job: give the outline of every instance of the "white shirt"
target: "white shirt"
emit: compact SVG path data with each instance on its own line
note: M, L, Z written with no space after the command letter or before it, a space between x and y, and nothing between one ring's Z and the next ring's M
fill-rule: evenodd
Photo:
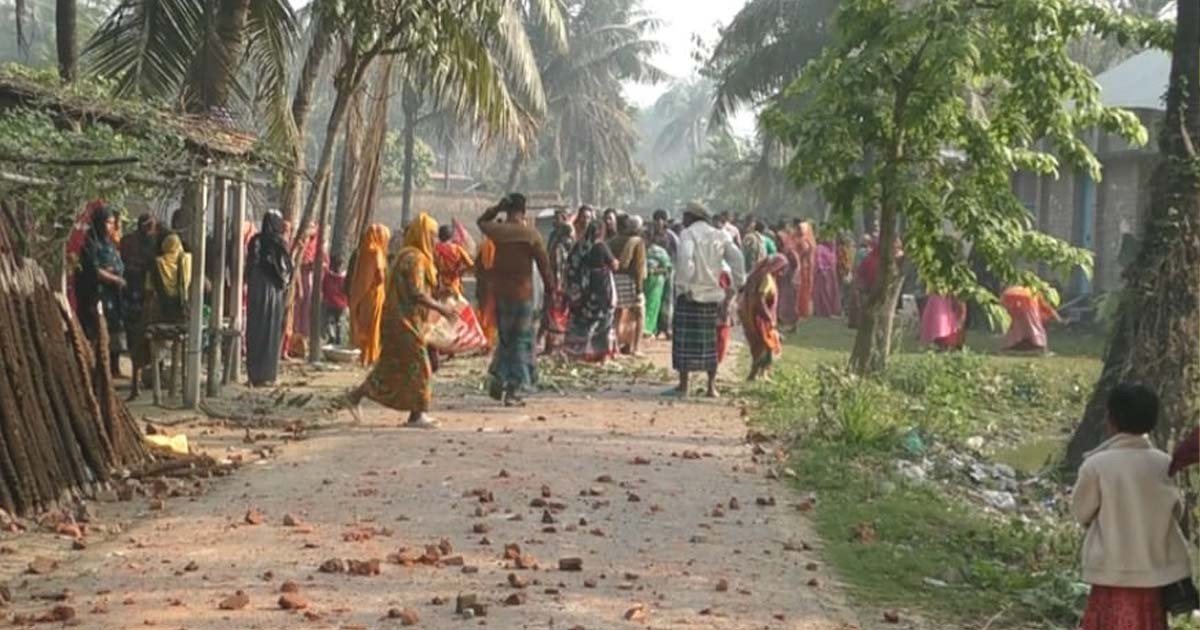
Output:
M740 288L745 279L743 255L734 243L732 236L727 232L702 221L697 221L683 231L680 237L674 276L674 282L679 295L690 295L691 299L703 303L720 303L725 297L725 290L720 287L719 280L723 263L730 267L734 290Z

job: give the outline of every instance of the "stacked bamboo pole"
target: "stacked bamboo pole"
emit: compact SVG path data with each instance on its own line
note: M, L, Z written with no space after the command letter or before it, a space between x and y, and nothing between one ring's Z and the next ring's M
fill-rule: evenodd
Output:
M150 457L131 414L114 392L108 361L98 359L62 297L51 289L44 272L34 261L9 254L0 254L0 507L10 513L23 516L47 509L76 496L92 494L97 487L108 482L116 470L137 468L147 463ZM102 329L100 347L108 347L107 332Z

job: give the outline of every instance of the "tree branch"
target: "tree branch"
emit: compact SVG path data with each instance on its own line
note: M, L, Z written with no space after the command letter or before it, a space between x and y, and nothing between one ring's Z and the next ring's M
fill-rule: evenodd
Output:
M111 158L73 158L69 159L53 158L27 157L8 154L0 154L0 161L22 164L37 164L59 166L106 166L139 163L141 158L133 156L126 156Z

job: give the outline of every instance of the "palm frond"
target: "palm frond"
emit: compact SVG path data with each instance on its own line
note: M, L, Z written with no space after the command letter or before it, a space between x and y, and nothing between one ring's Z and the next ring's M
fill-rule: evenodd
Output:
M92 73L114 79L116 93L122 96L135 95L153 96L174 95L185 82L195 54L194 43L203 39L203 5L196 0L123 0L95 32L84 49L83 57L88 70Z

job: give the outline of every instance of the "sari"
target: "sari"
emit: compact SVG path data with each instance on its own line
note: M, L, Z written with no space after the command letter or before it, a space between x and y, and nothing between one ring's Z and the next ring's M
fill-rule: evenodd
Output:
M1055 310L1044 296L1025 287L1011 287L1003 292L1000 301L1010 316L1012 321L1006 336L1004 350L1035 350L1046 351L1048 344L1048 340L1045 323L1057 317Z
M381 351L381 323L386 297L387 249L391 236L390 229L380 224L375 224L369 228L363 238L357 253L353 271L350 276L349 301L349 317L351 325L351 343L361 351L361 361L364 366L369 366L379 359Z
M476 280L477 298L479 305L478 320L487 340L489 348L495 347L498 341L498 327L495 297L489 289L490 272L494 265L496 250L495 242L484 236L477 258Z
M929 294L926 300L921 319L920 341L924 344L934 345L943 350L960 349L965 341L966 305L952 297L939 294Z
M798 258L797 249L797 242L794 235L786 230L781 230L779 234L780 253L786 257L788 265L782 273L777 286L779 296L777 312L779 325L789 329L794 328L798 320L796 292L793 280L797 271Z
M814 316L827 318L839 316L842 310L842 299L841 280L838 273L838 257L833 243L818 244L814 261L815 265L813 302Z
M573 227L569 224L555 226L548 243L548 250L551 272L556 280L557 290L546 296L546 303L543 311L541 332L544 336L544 352L549 353L562 346L570 319L570 306L564 290L568 281L570 253L575 243Z
M136 369L150 364L150 349L145 337L145 307L148 297L146 290L148 271L153 265L158 252L157 238L153 235L154 221L149 215L143 215L139 218L137 231L121 241L119 248L120 255L125 267L125 276L127 283L122 296L124 316L124 322L132 365Z
M796 269L792 279L795 291L796 315L798 319L805 319L813 315L813 292L815 280L815 261L817 248L811 225L806 222L800 224L796 232Z
M461 297L463 294L462 277L473 268L474 264L469 253L461 246L451 241L449 242L439 242L435 247L435 263L437 267L439 276L439 293L449 296Z
M617 348L614 324L616 293L612 269L615 258L606 244L600 240L602 224L596 221L588 225L581 240L575 245L570 254L567 293L571 315L565 341L565 350L568 357L575 360L594 362L602 362L616 355Z
M723 362L727 355L736 307L736 294L732 288L732 279L729 272L722 270L719 280L720 286L726 291L726 297L717 305L716 336L716 352L718 365Z
M774 277L786 271L788 264L787 258L779 253L760 262L749 276L741 292L739 304L739 315L752 358L752 367L756 372L771 367L775 358L781 355L782 346L777 327L778 322L777 309L779 296L778 285Z
M647 275L644 287L644 292L646 304L644 320L645 324L644 329L647 333L654 334L660 331L658 326L663 305L666 298L665 294L669 278L673 270L673 264L668 251L657 243L653 243L648 247L646 260L647 266Z
M397 410L419 413L429 410L432 399L432 368L425 335L429 315L428 308L419 302L419 296L432 296L437 286L438 273L433 259L437 225L434 219L422 212L404 231L404 245L387 275L384 308L380 324L382 337L381 352L365 382L365 396L379 404Z
M289 356L301 358L308 356L308 340L311 330L312 301L315 271L318 249L318 232L315 223L311 223L305 235L306 243L302 256L291 320L291 333L288 346Z

